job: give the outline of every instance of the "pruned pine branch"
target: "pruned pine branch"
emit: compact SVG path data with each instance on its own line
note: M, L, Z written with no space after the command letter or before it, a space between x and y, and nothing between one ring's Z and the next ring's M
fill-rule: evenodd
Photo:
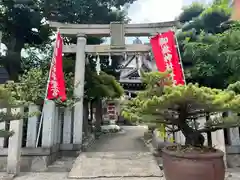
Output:
M204 138L201 133L204 132L211 132L219 129L240 126L240 119L232 116L231 118L222 118L222 113L230 111L234 113L240 113L240 95L236 95L233 91L222 90L218 89L213 89L206 87L200 87L196 84L189 84L185 86L164 86L164 88L156 85L155 75L153 79L149 78L149 83L155 83L155 84L148 84L147 87L143 93L139 93L136 98L129 100L123 107L123 116L128 119L150 124L158 125L163 124L167 125L167 132L173 132L182 131L185 137L187 142L194 146L203 146ZM199 121L206 120L207 116L209 119L204 127L200 126ZM161 73L159 73L159 80L161 80Z
M0 132L0 137L2 137L6 138L11 136L15 133L12 131L8 131L1 129Z
M18 120L28 118L34 116L36 116L42 113L39 111L35 111L37 112L27 113L16 113L4 112L0 112L0 122L6 122L14 120Z
M196 131L202 132L200 133L207 132L212 132L222 129L226 128L230 128L239 127L240 125L240 117L236 115L231 115L233 116L225 117L219 117L213 118L206 122L205 127L199 129Z

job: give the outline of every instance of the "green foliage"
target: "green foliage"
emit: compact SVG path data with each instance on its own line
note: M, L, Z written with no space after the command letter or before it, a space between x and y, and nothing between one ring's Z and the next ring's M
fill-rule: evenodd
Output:
M20 82L18 89L19 88L18 94L19 92L19 97L27 101L36 103L37 104L42 104L42 103L44 99L46 86L47 84L47 74L40 68L32 68L20 77Z
M0 115L0 122L9 122L9 121L21 119L36 115L36 114L40 112L35 112L31 114L27 114L20 111L14 111L14 109L19 109L19 107L23 108L29 104L23 100L22 100L17 92L18 88L15 83L9 82L8 84L0 86L0 110L1 108ZM14 132L2 129L1 131L0 129L0 137L8 137L12 135L13 135Z
M135 1L133 0L113 0L109 1L101 0L97 1L93 0L74 0L70 1L66 0L48 0L46 1L40 1L45 4L43 4L45 12L45 14L44 14L47 19L61 22L82 23L84 24L89 23L89 24L94 23L94 24L99 23L108 23L111 21L116 21L119 17L120 16L126 16L125 12L120 10L121 6L122 6L127 3L132 3ZM112 8L115 7L116 9Z
M198 83L201 85L216 88L226 88L230 84L239 81L239 59L240 55L239 46L240 39L239 38L239 22L224 23L230 18L231 10L226 0L216 0L211 5L205 6L203 11L199 15L184 23L181 30L177 34L180 52L182 58L185 75L187 82ZM197 5L193 5L185 8L182 14L188 14L188 10Z
M230 18L231 10L225 2L217 2L219 3L214 3L208 7L204 7L204 6L198 3L193 3L193 4L189 6L184 8L183 11L179 17L180 20L183 19L182 21L186 24L183 25L183 31L187 31L193 29L195 29L199 34L203 29L205 32L212 33L216 33L221 32L221 28L220 27L221 23L226 21Z
M98 74L94 72L90 72L90 76L86 77L87 80L85 86L85 98L90 99L94 99L109 98L111 99L118 98L123 95L123 90L119 83L116 81L115 77L107 74L103 72L100 73L100 75L96 75ZM91 78L92 80L89 79Z
M194 42L190 42L186 44L184 48L183 59L191 59L193 67L189 69L191 76L188 76L188 81L200 83L202 85L219 88L226 88L229 84L239 80L239 69L240 65L239 63L240 51L239 25L232 26L233 27L221 34L211 35L205 33L201 33Z
M189 6L183 8L183 12L180 14L178 18L180 22L184 23L189 21L194 20L192 19L198 16L203 12L205 8L202 4L198 3L194 3Z
M22 49L26 47L34 47L45 44L51 44L51 40L48 38L53 34L45 20L57 21L67 23L83 23L85 24L108 23L112 21L128 21L127 14L124 8L121 8L124 4L133 2L133 0L116 0L106 1L84 0L43 0L36 1L36 0L19 1L11 0L4 0L1 2L0 15L0 29L3 33L3 37L2 41L7 47L7 55L1 58L0 63L7 69L11 79L17 81L18 79L18 75L23 73L22 71L21 62L21 53ZM67 38L73 44L76 39ZM100 42L100 38L92 38L96 42Z
M143 80L143 81L146 85L146 90L142 91L137 94L137 97L132 100L125 102L122 104L123 108L123 112L122 113L125 118L135 122L144 122L149 124L156 123L155 118L153 123L151 119L145 119L142 115L141 109L144 102L157 96L161 96L163 92L163 86L165 84L169 84L169 86L171 82L168 78L168 74L167 72L163 73L155 72L145 73L141 72Z
M229 85L227 88L227 90L232 91L233 91L237 94L240 94L240 81L238 81L234 83Z
M1 101L0 106L2 106L3 107L7 105L17 105L22 103L24 102L21 102L17 97L16 99L16 95L14 91L10 91L12 90L8 87L10 86L1 85L0 88L0 103Z
M8 85L15 94L15 97L18 99L23 100L37 104L42 104L45 96L47 83L48 74L49 73L40 68L33 68L28 71L26 71L20 79L20 83L16 84L12 83ZM88 71L88 74L86 78L85 89L85 99L106 98L115 98L120 97L123 93L123 89L115 79L114 77L103 72L99 76L94 72ZM74 87L78 86L78 84L74 85L74 73L65 73L65 81L67 97L67 101L61 104L65 106L72 106L78 99L75 98L73 94ZM57 103L60 103L60 100L56 100Z
M48 25L42 21L44 17L40 5L39 1L31 1L31 3L26 3L22 2L19 3L14 0L10 0L6 1L5 0L1 2L0 15L0 29L3 33L2 43L4 43L8 49L6 56L1 57L0 63L6 68L12 80L18 80L18 75L21 70L21 62L20 64L21 56L21 50L24 48L25 44L34 45L38 45L48 41L48 38L51 34Z
M200 140L193 135L201 136L201 132L211 132L226 127L240 126L240 122L239 117L233 120L225 119L221 116L217 116L219 113L228 111L239 112L240 108L240 96L235 94L233 91L225 91L218 89L213 89L206 87L200 87L196 84L189 84L185 86L163 86L155 86L156 83L149 83L145 91L138 94L137 97L127 102L123 107L123 116L128 119L139 122L150 123L154 123L159 126L159 124L173 125L178 127L178 129L173 129L173 131L181 130L186 138L186 143L193 145L202 145L204 142L197 142ZM210 117L207 124L203 127L191 127L192 122L200 117L206 116L208 114L215 115ZM165 74L159 73L159 78L163 80L166 78ZM154 75L150 75L154 79Z

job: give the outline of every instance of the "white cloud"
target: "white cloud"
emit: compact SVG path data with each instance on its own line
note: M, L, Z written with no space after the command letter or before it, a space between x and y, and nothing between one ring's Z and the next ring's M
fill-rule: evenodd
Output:
M156 22L160 22L169 21L173 20L180 14L182 6L182 0L138 0L132 4L129 9L128 14L131 19L131 23L141 23Z
M181 12L182 6L182 1L184 0L138 0L131 4L128 10L128 15L131 19L131 23L145 23L158 22L171 21L175 19ZM125 39L127 44L131 44L135 38L131 37ZM149 41L148 38L140 37L140 38L144 43ZM105 42L109 44L109 41Z

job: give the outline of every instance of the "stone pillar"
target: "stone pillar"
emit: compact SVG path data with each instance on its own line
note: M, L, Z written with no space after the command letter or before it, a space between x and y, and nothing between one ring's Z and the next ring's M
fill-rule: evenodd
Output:
M200 128L204 127L207 119L205 118L207 117L201 117L199 118L195 121L199 123L199 128ZM204 143L205 146L208 146L208 138L207 133L202 133L202 135L203 135L205 140ZM215 118L213 117L217 115L211 115L211 118Z
M33 117L32 113L35 113L39 111L39 106L38 106L34 104L30 104L29 107L29 113L30 117L28 118L27 133L27 139L26 146L29 147L33 148L36 146L37 130L38 132L37 125L38 119L38 115L34 115Z
M153 135L152 141L153 147L159 149L164 143L164 138L160 136L160 133L156 130L154 130Z
M58 134L59 128L58 130L59 126L59 108L55 106L54 119L54 133L53 144L56 145L57 143L58 138Z
M1 48L2 36L2 31L0 31L0 54L1 56L2 49Z
M230 136L226 137L224 138L228 138L229 142L230 140L229 144L232 146L240 146L240 140L239 127L234 127L236 128L229 128L228 131L228 135ZM228 116L234 116L235 114L231 112L228 112Z
M54 117L55 107L55 103L53 101L47 100L45 103L43 111L44 111L43 118L42 136L42 147L47 148L51 148L53 146L54 138L54 123L55 115Z
M230 128L229 130L230 144L230 145L235 146L240 146L240 141L239 132L239 128L237 127L235 128Z
M1 122L0 125L0 130L5 130L6 128L6 122ZM4 146L4 142L5 138L0 138L0 147L3 148ZM7 108L2 108L4 109L0 109L0 113L7 113Z
M74 90L74 96L79 99L76 103L74 107L74 115L73 140L73 144L77 145L81 145L82 144L83 120L83 99L84 95L85 69L85 55L86 39L85 35L81 34L78 34L77 39L77 49L76 54L75 71Z
M185 145L186 138L185 137L181 131L179 131L179 137L180 143L181 145Z
M128 92L128 97L131 98L131 92Z
M225 139L224 132L221 128L221 130L218 130L214 132L211 132L212 143L212 147L213 147L220 150L224 152L224 159L225 167L227 167L226 164L227 166L226 161L226 152ZM214 115L209 116L211 117L209 118L220 118L222 117L222 113L218 113Z
M21 120L12 120L10 123L10 131L12 131L15 133L9 139L8 151L7 166L7 173L11 174L16 175L20 172L20 161L21 155L22 139L23 121L23 119L19 119ZM21 113L22 115L24 111L25 110L21 107L17 108L13 108L11 109L11 113L14 114Z
M62 109L60 108L58 108L58 128L57 126L58 131L56 132L58 132L57 137L57 143L58 145L61 144L61 136L63 132L62 129Z
M65 108L64 113L63 131L63 144L70 144L71 142L71 135L72 131L71 133L72 123L72 113L70 108Z
M211 133L212 139L212 147L213 147L222 151L223 151L225 155L224 154L224 159L225 165L226 167L226 152L225 141L224 132L223 130L219 130Z

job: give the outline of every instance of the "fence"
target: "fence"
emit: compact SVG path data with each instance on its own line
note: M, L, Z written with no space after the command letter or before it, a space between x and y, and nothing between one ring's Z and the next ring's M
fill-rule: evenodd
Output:
M0 129L3 129L12 131L15 133L9 138L0 138L0 169L12 174L17 174L20 170L20 166L22 171L39 171L43 170L58 157L60 151L71 151L80 149L79 145L74 145L73 142L74 133L83 133L79 128L78 132L74 132L74 122L72 116L72 110L68 108L62 108L56 107L53 101L47 101L45 107L46 109L44 115L42 127L40 131L40 137L39 142L37 148L36 145L37 135L39 127L40 121L40 115L29 116L29 117L25 119L15 120L8 122L0 122ZM15 108L7 108L0 110L6 112L12 111L12 113L17 112L23 113L24 111L30 114L41 110L41 107L33 104L26 109L21 108L23 107Z
M240 167L240 130L239 126L234 128L224 129L213 132L207 133L203 133L204 138L205 136L205 140L204 144L206 145L210 145L218 149L222 150L226 154L225 159L228 167ZM174 139L176 143L183 144L185 143L185 138L182 132L170 133L167 136L167 138L161 138L160 134L156 131L154 133L154 137L153 142L155 147L159 146L163 146L167 143L171 143L172 139ZM204 125L206 121L206 118L202 117L202 118L197 120L200 125L200 127ZM221 115L223 114L217 114L219 115L217 116Z

